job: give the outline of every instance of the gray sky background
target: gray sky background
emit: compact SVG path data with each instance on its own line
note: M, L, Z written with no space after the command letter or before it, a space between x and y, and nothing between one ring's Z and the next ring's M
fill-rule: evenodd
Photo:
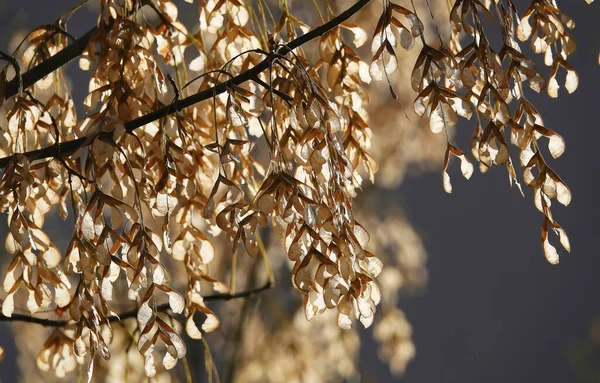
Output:
M550 99L545 95L530 97L544 117L547 127L563 135L568 149L560 159L551 161L551 165L572 190L573 200L568 209L557 205L553 210L555 217L566 229L571 240L572 254L561 253L561 264L556 266L549 265L542 254L540 235L541 215L534 207L529 189L524 200L516 189L509 189L505 169L498 167L483 175L477 171L468 183L454 176L454 193L448 196L442 189L440 172L411 175L398 190L382 195L382 200L400 199L408 217L424 238L428 254L429 285L420 296L402 298L400 304L413 326L417 353L401 382L533 382L560 383L577 381L568 357L568 345L587 338L589 326L594 318L600 315L600 255L598 250L600 166L598 157L600 99L597 94L600 83L598 56L600 49L600 2L588 6L584 0L560 0L561 9L576 20L577 28L571 33L580 46L570 62L580 74L579 90L568 96L562 88L559 99ZM0 45L3 50L14 27L23 26L29 29L52 21L62 12L78 2L71 0L0 0ZM361 364L372 374L364 377L365 382L396 382L378 358L369 333L361 357ZM0 381L12 382L15 374L9 369L15 358L10 355L0 367ZM457 144L467 148L473 124L464 124L458 128ZM89 19L78 25L79 14L70 23L70 31L77 36L89 28ZM0 342L7 347L7 328L3 323L0 327ZM528 1L516 0L521 11Z

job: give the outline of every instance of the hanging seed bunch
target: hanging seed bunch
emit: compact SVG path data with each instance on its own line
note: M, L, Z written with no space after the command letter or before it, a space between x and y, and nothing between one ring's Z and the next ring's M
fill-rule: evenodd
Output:
M473 175L474 163L465 152L450 142L449 130L457 125L459 116L469 120L474 116L476 123L471 142L471 152L481 171L485 173L492 165L503 165L507 169L510 185L515 185L523 193L508 145L516 146L522 171L522 181L533 190L535 206L544 215L541 233L544 253L549 262L555 264L559 262L558 252L549 239L549 233L555 234L565 250L570 252L570 244L566 232L552 216L551 203L553 199L566 206L571 202L571 191L565 183L549 166L540 147L546 138L549 156L559 158L565 150L565 142L561 135L545 126L542 117L527 97L527 86L536 93L546 90L550 97L557 97L560 86L558 79L559 69L564 71L564 87L570 94L577 89L579 80L576 72L568 62L568 57L576 51L576 44L567 30L574 28L574 22L558 8L556 1L532 1L521 17L512 0L458 0L448 2L450 29L450 37L446 42L436 28L437 36L431 42L426 39L413 2L411 9L387 1L373 37L371 72L374 79L387 79L393 96L396 96L388 77L397 70L396 48L398 40L403 49L412 49L416 37L421 37L422 47L411 74L411 86L418 95L413 103L416 115L427 117L432 133L446 133L447 147L443 165L443 186L446 192L452 193L451 179L447 171L451 157L459 158L462 175L468 179ZM545 65L551 67L549 75L545 76L539 72L533 60L524 54L520 42L529 42L532 52L543 55ZM489 39L493 27L501 34L502 45L496 52ZM429 7L432 20L434 15Z

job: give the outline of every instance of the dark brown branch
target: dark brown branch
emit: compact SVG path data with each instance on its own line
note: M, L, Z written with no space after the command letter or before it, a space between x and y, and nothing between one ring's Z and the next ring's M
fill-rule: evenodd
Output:
M67 46L67 47L26 72L22 75L23 83L23 89L26 89L48 75L71 61L81 55L87 46L89 41L96 31L98 27L94 27L85 34ZM5 89L5 98L11 97L17 94L19 90L19 82L17 77L8 82Z
M268 69L276 58L276 55L271 55L253 67L227 81L218 84L210 88L183 99L128 122L124 124L128 132L132 132L133 130L190 106L213 97L224 92L232 85L239 85L247 81L256 79L259 74ZM303 45L313 39L326 33L351 17L372 0L358 0L355 4L328 22L291 41L277 50L277 55L284 55ZM87 137L64 142L60 144L24 153L27 158L31 161L47 158L70 155L82 148L85 143L90 143ZM5 168L14 156L9 156L0 159L0 168ZM77 44L82 44L85 36L89 40L92 34L92 30L79 40ZM32 74L23 83L31 85ZM71 48L70 44L61 53ZM36 69L37 67L27 72L24 76ZM54 60L60 53L49 59ZM40 75L36 81L44 76ZM72 48L73 51L80 48ZM82 51L86 48L84 44Z
M26 72L22 75L23 89L26 89L51 73L57 70L81 55L87 47L90 40L99 28L97 26L92 28L82 36L76 39L61 28L57 28L59 33L64 33L75 40L65 48ZM9 98L17 94L19 90L19 82L17 77L6 84L5 93L5 99ZM108 29L112 27L114 20L111 19L103 26Z
M55 320L40 318L23 314L15 314L14 312L10 318L0 313L0 322L16 322L18 321L37 324L47 327L64 327L70 322L66 320ZM227 301L240 298L247 298L258 294L271 288L273 284L269 281L262 286L254 289L232 294L216 294L203 297L204 301L219 301L217 300ZM137 315L138 309L134 309L129 311L124 312L117 316L110 316L107 318L109 322L118 322L126 319L135 318ZM170 310L170 305L167 303L156 306L156 310L159 312L166 312Z

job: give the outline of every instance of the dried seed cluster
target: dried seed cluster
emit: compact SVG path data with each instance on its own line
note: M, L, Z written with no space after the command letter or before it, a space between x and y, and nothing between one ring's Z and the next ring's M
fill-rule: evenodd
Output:
M473 173L474 166L465 152L450 143L448 131L458 123L458 115L470 120L475 114L477 123L471 139L471 152L483 173L493 165L503 165L507 168L510 185L515 184L522 192L509 150L508 142L517 147L525 184L534 190L535 207L545 215L542 226L542 239L544 252L549 262L559 263L558 252L548 239L549 231L555 232L565 250L570 251L570 244L565 231L553 218L550 208L552 198L566 206L571 202L571 192L564 182L548 165L539 147L539 140L543 137L548 138L548 148L552 158L558 158L565 151L565 142L559 134L545 127L542 118L525 94L524 84L528 83L531 89L538 92L545 88L551 97L556 97L559 86L556 76L560 66L566 70L565 87L570 94L578 87L578 76L567 60L577 47L567 30L574 27L573 21L559 10L555 1L533 1L520 19L512 0L456 0L449 9L451 32L449 42L444 42L439 32L436 49L427 43L416 13L388 1L373 39L375 53L371 70L375 78L384 78L379 72L382 65L387 79L397 68L394 59L395 34L391 34L392 24L399 29L401 45L408 50L414 45L414 37L421 36L423 47L412 72L411 83L413 90L419 94L414 102L414 113L428 117L432 133L446 132L447 148L443 166L443 186L447 193L453 192L448 169L450 156L460 159L462 175L468 179ZM530 41L533 52L544 55L544 63L552 68L547 79L537 70L533 60L524 55L518 40ZM490 42L484 17L494 20L499 27L502 39L502 47L496 52ZM394 11L407 16L411 26L406 28L392 15ZM509 106L512 102L516 105L512 113Z

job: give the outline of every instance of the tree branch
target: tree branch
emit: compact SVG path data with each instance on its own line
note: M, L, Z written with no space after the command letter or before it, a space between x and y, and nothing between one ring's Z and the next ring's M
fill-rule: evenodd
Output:
M71 61L81 55L87 46L89 41L98 28L94 27L85 34L67 46L67 47L26 72L22 75L23 85L23 89L30 87L43 78ZM6 84L5 93L5 98L11 97L17 94L19 90L19 79L16 77Z
M128 132L132 132L133 130L190 106L213 97L224 92L232 85L239 85L247 81L257 78L259 74L268 69L276 58L273 54L255 66L226 81L171 104L130 121L124 124ZM372 0L358 0L355 4L328 22L291 41L278 49L279 54L284 55L303 45L313 39L326 33L351 17ZM59 156L68 156L81 149L88 140L86 136L77 139L65 142L61 144L23 153L31 161ZM14 155L0 159L0 168L5 168L12 159ZM34 71L37 66L23 75L25 84L31 85L33 74L29 75L25 81L25 76ZM93 33L91 31L78 40L77 44L83 44L83 39L87 36L87 42ZM71 48L70 52L76 52L78 48L72 48L70 44L61 53ZM70 61L77 56L67 56ZM59 53L48 60L53 60ZM40 75L36 81L44 76ZM85 49L85 44L80 52Z
M22 75L22 83L23 89L26 89L56 70L60 68L81 55L88 45L89 41L99 28L95 26L82 36L76 39L64 49L29 70ZM5 85L5 98L7 99L15 95L19 92L19 79L15 77ZM102 26L108 29L112 28L114 19L111 19ZM58 33L66 33L64 30L58 28ZM127 16L131 15L133 11L127 14ZM74 37L67 33L71 38Z
M12 314L11 318L0 313L0 322L14 322L18 321L32 323L41 325L45 327L65 327L69 322L68 320L56 320L40 318L23 314ZM269 280L263 286L253 289L231 294L216 294L203 297L204 301L219 301L217 300L227 301L240 298L247 298L258 294L271 288L272 284ZM118 322L127 319L134 318L137 316L138 308L121 313L120 315L110 316L107 318L109 322ZM170 304L167 303L156 306L156 310L159 312L167 312L170 308Z

